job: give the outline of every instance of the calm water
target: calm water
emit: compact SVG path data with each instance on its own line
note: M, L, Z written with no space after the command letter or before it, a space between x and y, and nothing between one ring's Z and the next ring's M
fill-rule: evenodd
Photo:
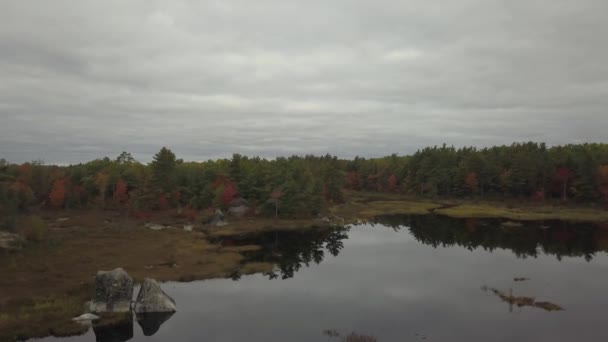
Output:
M250 259L275 262L277 266L273 274L241 276L235 271L234 280L214 280L186 283L164 283L163 289L175 298L179 311L159 326L152 321L145 324L146 336L137 322L107 331L97 331L97 340L108 341L141 341L340 341L322 334L327 328L346 333L354 331L375 336L380 341L605 341L608 337L605 312L608 307L608 258L604 250L608 249L608 229L585 225L569 225L558 221L521 227L507 227L490 220L457 220L429 216L425 217L384 217L374 225L364 225L328 233L318 232L269 234L249 240L223 240L223 244L260 243L265 250L249 255ZM542 308L512 304L503 296L528 297L562 306L564 311L547 311ZM62 339L68 341L96 341L96 334L91 329L86 335ZM517 277L530 278L526 281L513 281Z

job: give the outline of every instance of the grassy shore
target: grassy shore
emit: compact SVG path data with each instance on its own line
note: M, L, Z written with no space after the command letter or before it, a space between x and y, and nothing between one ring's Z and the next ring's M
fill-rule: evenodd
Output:
M248 263L241 253L258 249L260 246L223 247L209 242L207 233L200 231L187 232L182 229L170 229L155 231L143 227L143 223L106 213L92 212L63 212L45 214L45 218L51 227L44 241L28 243L22 251L10 253L0 253L0 322L0 341L47 336L67 336L83 332L83 327L70 321L70 318L83 314L83 303L91 298L93 280L97 271L123 267L137 282L148 276L163 281L187 281L217 278L228 278L238 269L240 274L250 274L272 271L273 264L266 263ZM64 216L69 218L57 225L58 216Z
M539 205L520 207L516 207L497 204L463 204L452 207L435 210L436 214L459 218L502 218L525 221L546 220L583 221L584 222L608 222L608 211L600 208L574 207Z
M488 201L453 199L421 199L394 194L349 192L346 196L346 203L334 206L331 210L333 214L343 217L349 222L364 221L380 215L389 215L406 214L421 215L433 213L456 218L503 218L511 220L557 220L595 222L608 222L608 211L604 205L579 205L568 203L553 203Z

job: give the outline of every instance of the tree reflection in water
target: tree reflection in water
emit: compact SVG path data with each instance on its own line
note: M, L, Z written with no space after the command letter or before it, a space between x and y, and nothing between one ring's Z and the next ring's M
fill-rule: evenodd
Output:
M265 274L271 279L279 278L284 279L292 278L303 266L309 267L312 263L318 264L322 262L325 257L326 251L336 257L344 247L343 240L348 237L349 228L345 227L338 227L333 229L324 229L300 231L282 231L266 233L254 236L242 238L238 243L244 245L253 244L262 246L261 250L253 252L245 252L246 262L266 262L276 265L274 270ZM232 276L233 280L238 280L242 274L237 270Z
M554 255L559 261L564 257L583 257L586 261L591 261L595 254L602 251L608 251L608 229L599 224L587 223L576 223L560 221L541 221L521 222L521 224L504 224L510 222L498 219L457 219L433 215L415 216L408 216L397 215L378 217L373 223L385 225L397 230L407 229L417 241L435 247L459 246L471 250L479 248L489 251L498 249L511 250L518 258L537 257L541 254Z

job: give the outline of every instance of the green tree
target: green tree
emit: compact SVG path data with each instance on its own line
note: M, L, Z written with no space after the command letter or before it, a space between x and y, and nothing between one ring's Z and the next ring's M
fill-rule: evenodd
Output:
M175 181L176 175L175 171L177 163L176 156L172 151L165 147L163 147L158 153L154 155L153 160L150 164L150 166L152 173L152 181L156 190L166 193L173 191L175 187Z

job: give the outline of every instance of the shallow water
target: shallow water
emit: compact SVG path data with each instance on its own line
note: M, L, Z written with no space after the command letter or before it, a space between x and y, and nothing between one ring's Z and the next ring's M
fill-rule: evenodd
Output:
M222 279L186 283L164 282L163 289L176 299L179 311L165 321L152 336L145 336L137 323L97 335L98 341L124 341L132 335L132 341L340 341L324 334L323 330L332 329L343 334L353 332L375 336L380 341L603 341L608 340L608 330L603 327L608 299L608 258L605 251L608 246L608 230L591 225L550 222L530 224L519 227L505 226L495 220L458 220L427 216L423 217L384 217L373 225L369 224L331 232L273 233L247 240L224 240L224 244L262 243L265 250L248 255L253 260L276 262L275 273L241 276L235 271L234 280ZM550 311L534 306L518 306L512 298L525 296L559 305L563 311ZM84 335L64 339L47 338L43 341L96 341L95 331L91 330ZM156 328L147 326L147 334ZM522 282L513 278L530 278Z

